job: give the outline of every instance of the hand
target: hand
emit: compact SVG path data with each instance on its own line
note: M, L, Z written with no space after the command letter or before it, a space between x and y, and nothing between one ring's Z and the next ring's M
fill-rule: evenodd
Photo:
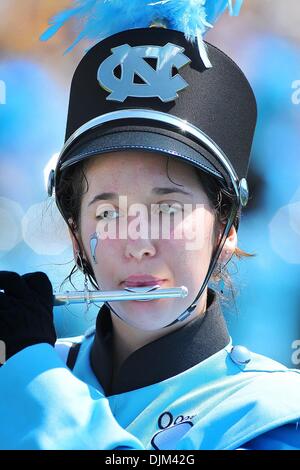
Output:
M45 273L41 272L28 273L21 276L15 272L7 271L0 271L0 291L4 289L4 292L0 292L0 340L4 341L6 350L6 360L15 354L26 347L39 343L48 343L54 347L56 339L56 334L53 319L53 291L51 282Z

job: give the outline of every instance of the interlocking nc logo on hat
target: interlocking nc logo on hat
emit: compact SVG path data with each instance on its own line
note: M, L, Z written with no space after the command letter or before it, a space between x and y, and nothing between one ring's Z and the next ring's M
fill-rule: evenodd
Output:
M158 97L163 102L169 102L175 100L178 96L177 92L187 87L188 83L178 74L172 76L172 68L180 69L192 61L184 54L184 48L170 43L163 46L154 46L148 45L132 47L126 44L111 49L113 54L106 58L99 67L97 77L99 84L107 91L112 93L105 99L115 101L124 102L128 96L141 98ZM152 58L157 59L156 70L144 59ZM121 78L116 77L114 71L118 65L121 66ZM145 83L135 83L134 79L137 74Z

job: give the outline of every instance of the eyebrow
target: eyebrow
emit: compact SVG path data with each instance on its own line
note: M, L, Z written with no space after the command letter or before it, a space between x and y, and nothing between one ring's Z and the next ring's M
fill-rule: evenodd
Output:
M192 196L192 193L183 190L178 188L166 187L157 187L152 189L151 193L157 195L164 195L172 193L179 193ZM95 202L101 200L108 200L117 199L118 195L117 193L113 192L104 192L102 193L97 195L89 202L88 206L92 205Z

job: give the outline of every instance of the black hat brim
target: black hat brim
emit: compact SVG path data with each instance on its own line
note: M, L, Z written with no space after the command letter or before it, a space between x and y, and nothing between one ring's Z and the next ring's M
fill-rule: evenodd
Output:
M141 125L114 126L104 129L95 129L88 131L85 135L80 137L79 142L75 143L69 147L65 155L63 155L60 161L60 171L66 170L66 168L95 156L113 152L124 151L143 151L164 154L196 167L218 179L220 183L229 183L228 176L216 158L203 146L193 141L182 134L167 129L148 127Z

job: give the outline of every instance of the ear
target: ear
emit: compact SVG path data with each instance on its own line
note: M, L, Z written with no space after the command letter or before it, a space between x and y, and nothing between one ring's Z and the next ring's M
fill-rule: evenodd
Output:
M76 261L77 257L77 253L81 250L77 240L80 242L81 242L80 236L78 232L75 228L75 225L72 219L70 218L69 217L68 221L71 226L72 228L73 226L73 231L71 230L70 226L68 224L68 228L72 244L73 249L73 253L75 261ZM73 232L76 232L75 233L77 238L77 239L75 237Z
M235 252L237 245L237 234L236 229L233 224L230 230L227 237L222 249L219 259L222 263L226 264ZM221 233L219 236L219 240L220 242Z

